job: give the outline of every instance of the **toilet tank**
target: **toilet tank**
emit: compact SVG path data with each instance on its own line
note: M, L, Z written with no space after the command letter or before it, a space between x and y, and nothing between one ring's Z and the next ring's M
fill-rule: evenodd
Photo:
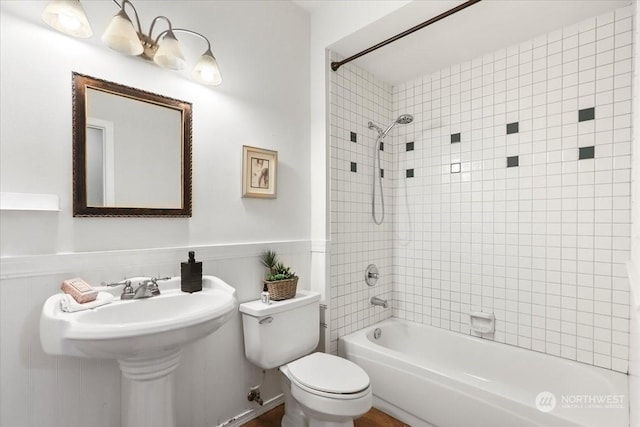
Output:
M242 314L245 351L246 358L257 366L266 369L278 367L308 354L316 348L319 340L319 306L320 294L316 292L299 290L294 298L281 301L273 301L268 305L259 300L247 302L240 305L239 309Z

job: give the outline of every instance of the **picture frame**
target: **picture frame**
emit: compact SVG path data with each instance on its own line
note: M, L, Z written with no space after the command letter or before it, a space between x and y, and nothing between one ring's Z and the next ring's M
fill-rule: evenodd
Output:
M242 190L242 197L265 198L276 198L276 188L277 166L278 153L276 151L243 145Z

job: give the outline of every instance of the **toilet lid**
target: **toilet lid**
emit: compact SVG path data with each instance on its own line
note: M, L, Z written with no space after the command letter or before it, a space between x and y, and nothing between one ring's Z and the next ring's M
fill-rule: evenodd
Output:
M365 371L354 363L348 360L335 356L317 352L290 363L287 365L290 375L298 382L303 385L312 389L328 393L343 394L348 394L360 392L369 386L369 378Z

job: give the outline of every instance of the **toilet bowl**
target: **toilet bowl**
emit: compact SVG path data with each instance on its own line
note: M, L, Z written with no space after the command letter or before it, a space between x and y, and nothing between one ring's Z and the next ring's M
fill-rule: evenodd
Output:
M260 300L247 302L240 305L243 321L245 352L247 359L262 369L278 368L282 374L282 387L285 403L285 414L281 423L282 427L353 427L353 420L367 412L372 407L372 392L368 375L364 370L351 361L336 356L318 352L310 354L317 346L319 339L319 292L300 290L294 298L265 304Z
M313 353L279 368L284 376L283 391L285 395L285 416L282 423L283 427L303 426L316 427L352 427L354 419L360 417L372 407L372 393L368 377L364 370L352 362L339 357L323 353Z

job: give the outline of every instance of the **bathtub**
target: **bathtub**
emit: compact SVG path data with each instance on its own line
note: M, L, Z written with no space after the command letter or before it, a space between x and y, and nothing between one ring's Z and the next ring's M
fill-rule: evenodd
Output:
M628 375L556 357L437 328L392 318L339 339L339 354L361 366L370 377L374 395L374 406L415 427L579 427L629 427ZM378 328L382 335L376 340L373 333Z

